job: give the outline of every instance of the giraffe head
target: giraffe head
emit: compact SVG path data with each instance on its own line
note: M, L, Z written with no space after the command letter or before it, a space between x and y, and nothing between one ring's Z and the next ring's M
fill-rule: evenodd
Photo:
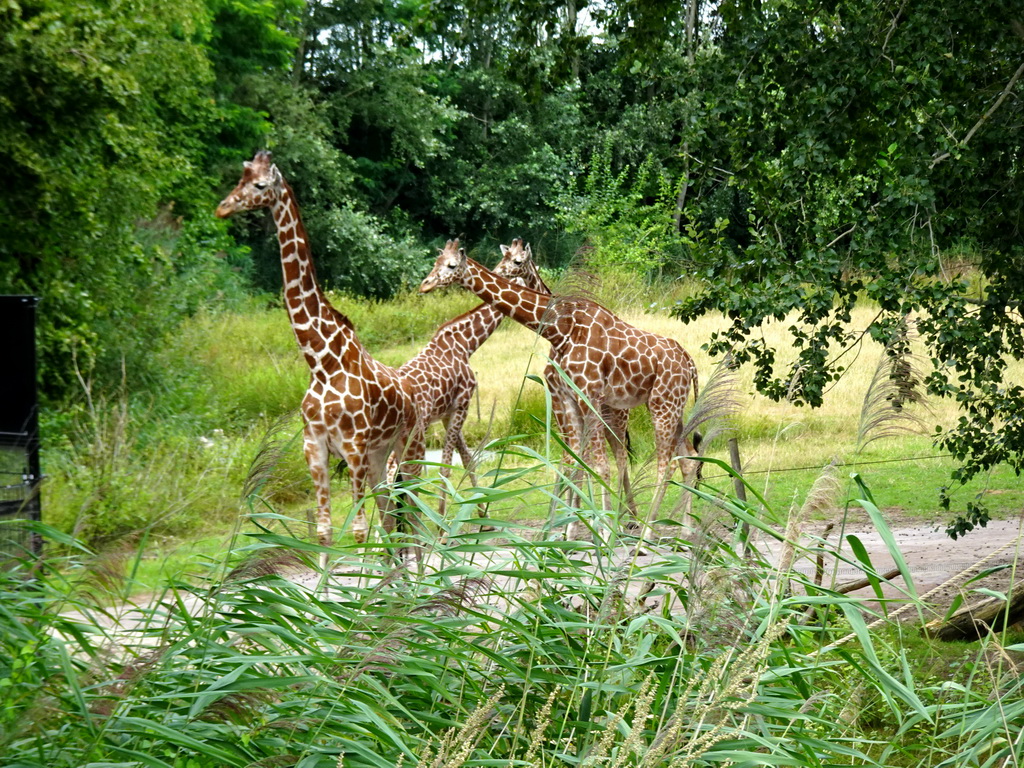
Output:
M528 273L529 264L532 259L532 250L529 244L524 245L522 238L515 238L510 246L500 245L502 258L493 271L497 274L509 279L525 277Z
M436 288L450 285L458 280L465 270L467 262L467 256L465 250L459 246L459 239L447 241L446 246L441 250L432 270L422 282L419 289L419 293L428 293Z
M283 183L283 177L271 160L271 153L265 150L257 152L253 160L244 162L244 170L240 181L233 191L221 201L215 213L218 218L225 218L236 212L271 207L280 195Z

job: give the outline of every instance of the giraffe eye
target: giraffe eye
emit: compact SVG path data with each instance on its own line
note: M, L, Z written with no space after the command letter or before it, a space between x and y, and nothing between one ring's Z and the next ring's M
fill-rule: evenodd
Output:
M256 189L261 191L265 189L268 185L265 181L258 181L253 183Z

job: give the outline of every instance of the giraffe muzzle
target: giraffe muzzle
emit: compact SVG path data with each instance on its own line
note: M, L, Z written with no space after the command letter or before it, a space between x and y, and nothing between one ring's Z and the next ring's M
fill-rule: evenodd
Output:
M428 293L436 287L437 283L437 279L429 276L424 279L419 287L419 293L423 294Z

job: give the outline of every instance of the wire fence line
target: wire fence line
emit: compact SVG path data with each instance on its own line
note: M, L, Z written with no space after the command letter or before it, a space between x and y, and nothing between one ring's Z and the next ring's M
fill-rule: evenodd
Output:
M952 454L944 453L887 459L883 459L853 462L844 462L838 466L849 467L863 466L890 463L898 463L940 458L950 458ZM761 474L767 474L816 470L821 470L825 465L818 464L799 467L753 470L738 470L742 476ZM728 474L722 472L721 474L704 476L706 480L732 477Z

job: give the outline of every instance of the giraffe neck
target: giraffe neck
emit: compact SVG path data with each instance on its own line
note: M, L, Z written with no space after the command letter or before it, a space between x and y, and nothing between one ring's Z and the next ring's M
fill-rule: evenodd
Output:
M311 368L326 367L328 347L325 343L339 333L345 338L345 342L357 344L350 321L332 306L318 284L310 252L308 239L293 192L287 182L282 182L282 190L272 207L272 213L276 226L280 249L285 303L296 338Z
M471 259L467 259L465 269L459 280L462 285L502 313L534 331L555 345L560 342L567 336L560 324L551 318L547 313L552 297L525 287L497 275Z
M469 357L490 337L504 319L504 315L497 309L485 303L442 325L435 334L430 343L438 347L457 351Z
M525 272L522 278L523 284L527 287L539 293L550 295L553 294L551 290L542 279L535 263L531 260L527 260L525 264Z

